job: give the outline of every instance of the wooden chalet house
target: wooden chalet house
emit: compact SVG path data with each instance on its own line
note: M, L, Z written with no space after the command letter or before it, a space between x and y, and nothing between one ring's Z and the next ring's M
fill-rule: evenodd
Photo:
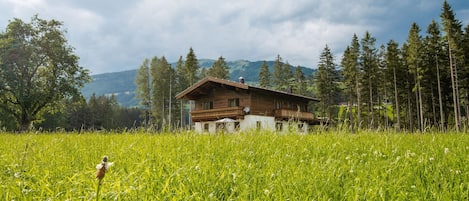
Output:
M240 77L240 83L212 77L207 77L176 95L176 99L183 99L190 100L192 104L190 113L192 122L194 122L194 127L197 132L208 132L212 133L220 131L233 132L240 130L259 129L264 129L282 131L293 127L300 132L306 132L310 125L318 124L319 122L312 113L308 112L308 102L318 102L318 100L310 97L248 85Z

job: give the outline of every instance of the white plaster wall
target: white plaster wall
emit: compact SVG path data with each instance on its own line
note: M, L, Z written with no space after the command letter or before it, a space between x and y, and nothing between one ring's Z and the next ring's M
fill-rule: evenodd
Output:
M261 130L265 130L276 131L276 122L274 117L267 116L249 115L245 115L243 120L239 120L239 130L243 131L254 130L257 128L257 122L261 122ZM282 125L283 124L281 132L288 132L290 129L299 133L307 133L309 126L306 122L295 122L281 121ZM209 125L208 133L217 133L217 124L214 120L209 122L195 122L194 128L196 132L200 133L207 132L204 129L204 125L207 124ZM226 122L225 125L224 132L231 133L235 133L237 130L235 126L235 122ZM304 126L301 128L299 128L298 124L302 124Z
M203 131L203 123L199 122L195 122L194 126L194 130L198 133L202 133Z
M261 122L261 129L264 130L269 130L274 131L275 129L275 118L273 117L267 116L249 115L245 115L244 118L244 120L240 121L240 130L244 131L252 129L256 129L257 126L257 122Z

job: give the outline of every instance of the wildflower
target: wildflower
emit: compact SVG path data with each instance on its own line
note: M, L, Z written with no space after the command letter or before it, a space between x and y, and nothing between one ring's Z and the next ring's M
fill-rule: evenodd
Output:
M449 152L449 148L445 148L444 151L445 154L448 154Z
M97 171L96 174L96 178L100 180L102 180L104 177L106 172L109 168L109 167L113 165L113 162L108 162L108 157L106 156L104 156L102 162L96 166Z

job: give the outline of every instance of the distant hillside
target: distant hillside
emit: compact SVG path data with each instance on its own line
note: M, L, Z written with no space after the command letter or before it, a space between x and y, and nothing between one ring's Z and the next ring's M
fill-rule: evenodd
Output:
M92 82L86 84L82 91L82 92L87 100L93 93L97 95L110 95L114 94L119 104L126 107L137 106L139 101L134 97L136 86L134 82L137 70L135 69L126 71L92 75ZM253 62L245 60L239 60L237 61L227 61L230 73L230 80L237 81L240 76L244 77L245 81L251 83L258 83L258 75L262 61L257 61ZM204 68L210 67L216 60L204 59L199 59L199 65ZM305 67L302 67L303 72L306 76L310 75L317 70ZM267 61L270 71L273 72L273 67L274 61ZM175 66L175 62L171 65Z

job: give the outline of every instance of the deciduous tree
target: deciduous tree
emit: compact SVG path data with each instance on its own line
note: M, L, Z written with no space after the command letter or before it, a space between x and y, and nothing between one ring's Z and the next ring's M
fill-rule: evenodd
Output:
M35 15L28 24L19 19L14 19L10 21L5 31L0 34L0 108L10 114L14 116L19 125L21 130L27 130L32 128L33 122L39 118L39 114L44 110L48 108L57 106L63 99L79 95L79 90L90 78L87 71L78 64L79 57L74 53L74 49L68 44L62 22L54 20L44 20Z

